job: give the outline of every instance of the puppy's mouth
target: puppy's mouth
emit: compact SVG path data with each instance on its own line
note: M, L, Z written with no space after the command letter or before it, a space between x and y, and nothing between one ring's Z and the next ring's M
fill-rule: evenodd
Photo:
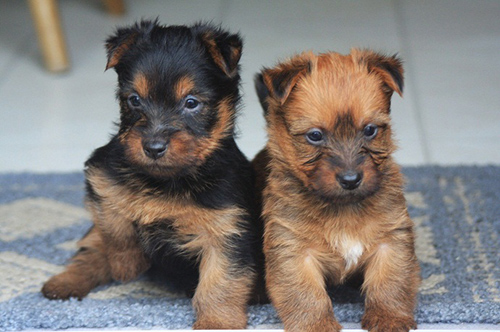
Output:
M323 190L315 191L321 198L321 199L330 203L341 205L348 205L357 204L361 202L367 198L373 195L378 190L366 190L361 188L354 190L350 190L338 189L337 188L330 190Z
M178 177L190 174L197 168L193 165L171 165L160 160L152 160L147 163L138 166L145 172L153 176L158 177L171 177L175 176Z
M199 157L197 150L192 146L196 145L192 141L160 138L146 140L130 140L126 146L126 155L128 159L140 172L149 174L156 177L162 177L183 176L191 173L199 166L202 161Z
M369 181L368 179L364 179L362 174L349 174L345 175L336 175L336 181L317 181L308 187L312 191L324 201L335 204L344 205L358 204L369 197L377 193L379 186L377 181Z
M166 151L158 153L144 150L136 154L129 153L128 155L131 163L139 172L148 174L154 177L162 178L167 177L177 177L187 175L193 172L199 163L194 156L184 155L181 157L171 154L167 147Z
M354 190L343 190L337 191L329 195L329 199L334 203L342 205L358 204L367 198L373 195L377 190L366 190L361 188Z

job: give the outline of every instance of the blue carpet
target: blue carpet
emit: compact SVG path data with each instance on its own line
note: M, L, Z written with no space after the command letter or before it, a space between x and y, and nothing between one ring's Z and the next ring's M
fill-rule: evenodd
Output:
M98 288L82 301L50 301L44 298L39 291L44 281L61 270L76 250L75 242L83 236L91 224L82 204L84 191L82 174L0 174L0 330L90 328L159 328L174 329L191 328L194 318L189 299L175 293L169 286L153 282L145 278L126 284L115 283ZM406 194L410 213L417 227L417 252L422 268L422 283L416 315L418 323L477 323L500 324L500 167L417 167L403 169L407 179ZM340 322L359 322L363 311L363 300L357 291L346 288L336 288L331 290L336 316ZM257 305L249 307L249 325L253 327L280 323L271 305Z

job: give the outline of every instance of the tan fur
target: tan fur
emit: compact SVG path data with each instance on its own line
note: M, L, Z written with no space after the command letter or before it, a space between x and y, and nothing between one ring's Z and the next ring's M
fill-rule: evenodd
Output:
M224 254L223 248L219 246L211 246L205 251L200 263L200 282L193 298L193 305L197 314L197 320L193 327L195 329L224 329L230 326L234 329L245 329L247 323L246 312L246 306L251 295L250 292L254 284L254 273L249 271L236 277L232 276L227 259Z
M42 291L47 298L65 298L74 297L81 299L87 295L92 289L99 285L107 283L111 280L111 270L106 255L107 250L101 235L97 229L92 229L78 244L83 251L73 259L64 272L53 277L44 284Z
M142 98L147 98L149 94L149 84L147 79L144 74L140 73L137 73L134 78L133 85L135 90L139 95Z
M146 225L162 219L174 220L173 228L191 239L182 249L194 253L205 248L214 247L222 248L224 237L240 234L237 223L245 213L242 209L235 207L228 208L224 210L217 210L200 207L193 203L190 197L179 197L167 200L157 199L153 193L144 191L139 194L119 185L114 184L98 169L88 170L88 178L94 189L105 202L110 215L120 216L114 219L112 225L113 231L123 237L133 234L132 221L139 220L140 225ZM193 237L193 233L198 235Z
M230 56L228 61L224 58L218 45L211 33L208 33L203 36L203 40L212 58L216 64L218 66L222 69L227 76L232 77L237 74L238 70L237 64L241 56L241 47L234 46L229 48Z
M113 279L126 281L137 277L146 265L147 261L143 261L134 254L134 249L139 249L133 236L133 221L138 219L143 226L162 219L173 220L173 227L179 234L179 238L186 244L178 249L192 256L201 257L200 272L200 283L197 288L193 301L198 317L195 328L219 328L230 326L243 329L246 325L246 305L249 300L255 277L255 272L250 270L236 277L230 269L226 254L226 237L239 234L240 230L237 223L245 213L242 209L235 207L220 211L196 206L188 197L165 200L157 199L153 193L144 191L140 194L132 192L127 188L112 183L104 173L97 169L88 169L87 176L93 188L106 203L101 205L101 209L92 208L96 229L103 229L103 233L112 233L117 238L127 240L115 245L107 240L107 253ZM120 256L125 264L121 264ZM100 223L101 219L108 221ZM231 293L226 292L231 288Z
M175 85L175 90L174 88L175 96L176 100L180 100L185 97L190 93L191 93L195 86L195 83L190 76L185 76L181 78L180 78Z
M340 331L341 327L335 320L330 299L325 289L326 282L341 283L358 271L365 271L362 289L366 297L366 311L363 321L363 328L376 331L405 331L416 326L413 317L419 280L419 269L414 250L413 224L407 213L402 187L403 179L398 167L390 156L395 147L391 138L389 110L390 94L387 87L402 93L393 77L382 68L372 69L378 65L372 59L387 60L372 52L354 50L347 57L336 53L316 55L305 53L262 73L264 82L269 90L267 116L269 142L253 163L260 177L265 177L265 188L263 192L263 214L265 221L264 250L266 257L266 278L269 294L287 331ZM335 198L327 199L318 196L336 197L342 193L335 177L346 165L350 165L363 172L363 187L375 192L354 204ZM382 128L369 147L378 151L358 165L355 159L365 154L360 134L365 126L374 122ZM332 137L322 148L307 143L305 136L310 128L319 128ZM294 76L281 85L285 92L274 90L278 85L276 81L286 76L282 70L295 72ZM338 121L347 115L352 123L346 125ZM321 156L317 161L306 163L315 155ZM304 62L309 63L304 70Z
M120 60L125 53L129 50L131 44L133 44L137 37L137 35L135 34L131 34L123 43L122 42L118 48L112 49L108 44L107 47L108 53L109 53L107 65L106 66L106 70L107 70L116 66L120 61Z
M239 236L241 229L239 223L247 212L239 207L233 206L222 210L202 207L194 202L189 195L171 197L167 200L162 198L162 194L149 191L131 180L125 186L115 183L103 170L90 166L86 171L86 177L92 189L100 198L99 202L87 200L87 208L91 213L95 228L78 244L88 252L77 254L72 262L63 273L52 277L44 286L42 291L48 297L56 298L83 297L95 287L113 280L125 282L135 279L149 268L150 264L139 245L134 224L146 225L167 219L172 221L172 227L176 230L179 243L183 243L178 249L186 255L200 259L200 281L192 301L198 315L194 329L235 328L245 328L247 320L246 310L256 278L254 270L247 269L242 273L235 273L234 266L229 267L227 241L229 236ZM229 101L223 101L220 106L220 120L214 128L210 137L197 139L183 132L179 132L172 136L170 141L167 160L174 160L170 165L176 171L182 167L196 166L218 147L218 141L227 135L231 134L233 122ZM133 160L145 159L140 135L132 130L122 134L120 138L127 146L127 157Z
M193 257L201 257L200 272L200 283L197 288L193 301L198 317L195 328L220 328L230 326L243 329L246 325L246 308L255 279L255 272L251 270L236 275L230 270L227 255L226 240L228 236L239 235L240 229L237 224L245 213L242 209L235 207L220 211L196 206L188 197L180 197L166 201L157 198L149 192L135 193L124 187L113 183L100 169L87 169L87 177L94 190L102 199L102 205L88 204L95 224L92 232L79 243L80 248L88 248L91 253L84 255L77 255L75 261L67 267L65 272L52 278L44 287L44 293L48 294L52 293L61 295L61 289L82 289L65 295L65 297L76 296L82 299L92 288L112 280L129 281L137 277L150 266L139 247L135 236L133 222L138 219L143 226L161 219L173 220L173 228L177 230L184 245L178 249ZM100 269L99 278L90 277L95 275L96 269Z
M231 104L229 100L225 99L221 101L217 107L219 120L211 132L211 136L207 138L200 139L197 144L196 154L199 160L204 160L219 147L219 142L223 139L231 135L234 127L234 113L231 109Z
M234 143L234 119L239 97L238 86L240 81L238 67L242 46L241 38L208 24L197 24L191 27L165 27L154 21L143 21L128 28L120 29L106 43L108 58L106 70L115 66L119 82L120 122L118 132L109 143L96 150L86 162L86 205L94 224L91 230L79 243L80 249L64 272L51 278L42 288L43 295L52 299L83 298L96 286L115 280L125 282L135 279L153 266L169 274L166 278L192 297L196 315L195 329L238 329L247 327L246 307L256 286L263 276L257 276L261 256L255 238L260 230L252 201L251 181L253 175L247 161ZM177 54L161 58L167 46L181 44ZM197 72L197 68L189 66L190 61L204 62L209 71ZM200 107L191 108L184 100L191 94ZM229 174L219 174L216 166L228 168ZM165 73L174 75L168 79L157 78ZM215 71L228 77L211 77ZM131 92L138 93L140 99L132 98ZM201 52L190 52L195 48Z
M190 168L194 168L205 162L206 158L218 148L221 140L232 134L234 123L234 113L231 109L230 100L222 100L218 106L218 112L219 120L211 132L210 137L197 137L182 131L177 132L171 136L166 154L156 162L158 165L158 176L171 176L177 173L181 170L185 170ZM126 154L129 159L139 164L146 164L150 163L150 159L145 154L143 148L141 134L135 128L120 134L120 140L126 145Z

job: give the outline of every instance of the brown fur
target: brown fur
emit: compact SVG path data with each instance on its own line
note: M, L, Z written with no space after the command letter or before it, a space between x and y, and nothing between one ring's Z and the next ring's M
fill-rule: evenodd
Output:
M99 206L91 203L87 205L92 214L95 225L91 232L79 242L79 246L90 253L77 255L73 263L68 266L66 271L47 282L43 290L44 294L59 294L57 298L62 298L59 288L78 288L63 298L75 297L83 298L91 289L112 279L125 282L135 279L149 267L149 262L138 245L133 224L133 220L140 220L143 226L162 219L174 220L173 227L177 231L183 245L178 249L187 255L201 257L200 272L202 282L198 286L193 301L198 314L197 326L221 327L231 323L236 328L244 328L246 324L246 307L254 281L254 273L249 270L245 275L232 277L226 255L226 237L233 235L238 235L240 231L239 222L245 211L237 207L232 207L222 211L199 207L187 197L180 197L166 201L149 192L134 193L124 186L113 184L109 178L98 169L89 169L86 174L93 188L106 203ZM205 325L204 320L214 320L214 317L219 317L213 325ZM101 271L98 278L88 278L94 275L97 268ZM231 297L227 296L227 289L231 289ZM212 303L208 307L203 303ZM72 287L68 284L77 284Z
M231 77L237 74L237 65L241 57L241 47L231 47L228 51L229 54L223 54L217 45L217 41L215 37L212 33L206 33L203 37L203 41L217 66L218 66L223 70L225 74ZM235 38L229 37L227 41L229 45L235 45L239 43Z
M134 78L134 80L133 85L135 90L139 95L141 97L146 99L149 94L149 84L145 75L141 73L137 73Z
M191 77L187 76L183 76L183 77L179 79L175 86L175 96L176 100L180 101L181 100L185 97L192 92L195 87L195 83Z
M137 36L137 35L133 34L135 35L130 35L125 41L118 46L119 47L114 48L110 46L107 46L107 51L112 53L112 55L113 56L109 57L106 67L106 71L107 70L116 66L119 62L124 53L130 48L130 45L134 43Z
M269 139L267 146L254 160L254 165L261 178L265 178L265 188L263 192L263 215L265 220L264 251L266 258L266 279L269 295L287 331L340 331L341 326L335 321L331 301L326 291L327 283L342 283L356 272L364 273L362 290L366 297L366 310L362 322L363 328L375 331L407 331L416 326L413 316L419 282L419 268L414 249L413 223L408 215L403 194L403 178L391 155L395 148L390 127L390 100L393 90L402 94L402 69L400 61L395 57L386 57L370 51L352 50L350 55L344 56L333 52L319 55L308 53L301 54L271 69L264 69L256 82L260 99L265 109ZM341 188L336 177L348 168L364 174L359 188L351 191ZM320 146L308 143L306 135L311 128L321 128L325 139ZM362 131L369 124L377 124L378 132L374 139L367 140Z
M193 299L193 305L197 313L197 321L192 328L197 329L202 329L206 328L215 329L224 329L230 326L234 329L245 329L246 325L246 305L251 295L249 291L253 288L254 282L252 274L233 277L228 264L227 259L223 254L223 249L219 245L211 246L207 246L200 265L200 274L204 276L200 281L195 295ZM230 289L231 296L227 296Z
M53 277L49 281L44 284L42 291L46 297L55 299L75 297L81 299L87 295L91 290L97 286L111 281L111 273L109 264L106 255L106 248L97 229L92 229L78 244L81 249L79 254L74 259L72 264L68 265L64 272Z
M218 108L219 111L218 115L220 119L212 131L211 136L199 138L180 131L170 137L169 147L164 158L157 161L158 168L155 175L160 176L169 176L177 173L181 170L185 170L197 167L205 162L206 158L212 154L219 147L220 141L232 134L232 129L234 125L234 111L230 109L229 101L222 100ZM150 161L143 151L142 139L139 126L121 134L120 139L125 145L128 158L139 164L146 164Z
M167 201L157 198L149 192L143 192L139 195L122 186L115 185L97 169L90 169L87 175L94 189L107 203L100 207L89 205L96 226L78 245L91 253L84 255L78 255L73 263L69 265L64 273L53 278L44 287L43 293L61 293L54 287L67 289L76 288L80 289L64 296L83 298L92 288L112 280L129 281L135 279L149 267L149 263L139 247L135 238L133 220L139 220L145 225L160 219L170 219L175 221L173 225L184 245L178 249L191 256L201 257L200 270L200 281L193 299L193 304L197 312L198 318L195 328L209 327L216 328L231 326L235 328L246 328L246 307L254 281L254 273L249 270L246 274L232 277L226 255L226 237L239 234L240 229L237 224L245 211L236 207L229 208L224 211L208 209L196 206L188 197L181 197ZM101 270L99 278L87 281L88 277L94 275L97 267ZM114 241L105 234L119 234L119 242ZM72 287L66 283L78 283ZM229 298L227 290L232 290Z

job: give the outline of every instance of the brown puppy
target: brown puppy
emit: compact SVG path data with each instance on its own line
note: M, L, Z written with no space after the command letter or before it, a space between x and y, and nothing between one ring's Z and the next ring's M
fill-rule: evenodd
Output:
M362 290L366 297L362 327L372 331L406 331L417 327L413 315L419 281L419 266L415 255L413 224L408 214L403 193L403 178L391 155L394 150L390 121L390 100L394 91L401 95L403 86L403 69L400 61L396 56L388 57L370 51L353 49L350 55L344 56L333 52L319 55L304 53L263 71L256 78L256 86L267 120L269 141L265 149L258 154L253 163L258 173L257 184L263 186L263 215L265 220L264 251L266 258L266 279L269 295L287 331L340 331L341 325L335 320L331 301L325 289L328 283L341 283L355 274L363 275Z
M94 226L79 243L80 249L64 272L53 277L43 285L42 294L51 299L83 298L96 286L115 280L126 282L136 278L151 267L162 270L165 278L192 296L197 318L194 329L229 329L246 328L246 307L256 280L261 247L261 230L253 190L253 174L251 166L234 142L234 124L239 98L239 61L242 49L241 38L210 24L196 24L192 26L164 26L155 21L143 21L134 25L120 29L107 40L108 61L107 68L114 68L118 75L117 97L120 103L120 121L118 131L107 144L95 151L86 163L86 204L92 216Z

